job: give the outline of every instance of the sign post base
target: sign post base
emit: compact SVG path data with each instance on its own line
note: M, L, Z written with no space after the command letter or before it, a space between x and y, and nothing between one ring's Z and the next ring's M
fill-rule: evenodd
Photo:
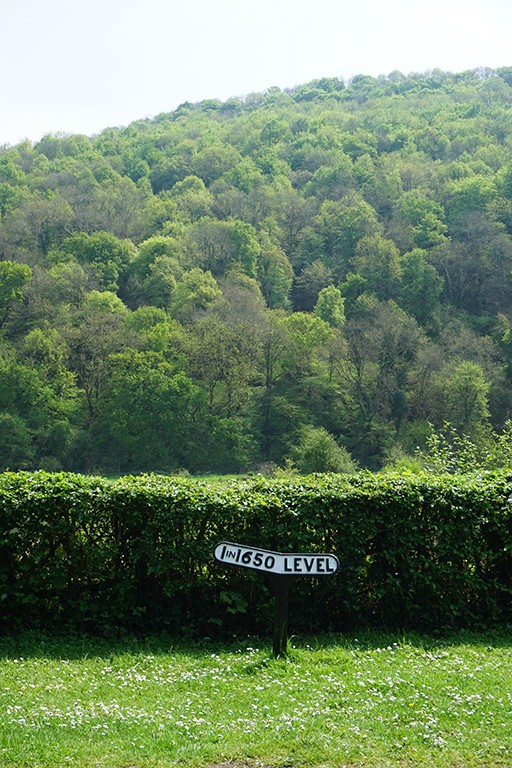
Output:
M267 576L273 587L275 596L274 617L273 646L273 653L276 658L280 656L287 655L288 637L288 597L293 577L288 576L281 574L272 574Z
M278 657L287 654L288 638L288 596L291 584L294 578L298 576L306 576L317 577L331 575L337 572L339 565L338 559L335 555L324 553L282 553L248 546L226 541L220 541L215 548L214 556L220 562L252 569L262 572L272 584L275 596L273 647L274 656Z

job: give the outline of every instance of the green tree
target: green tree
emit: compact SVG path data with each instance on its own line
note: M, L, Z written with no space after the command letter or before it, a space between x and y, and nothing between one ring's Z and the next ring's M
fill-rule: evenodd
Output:
M450 227L454 233L458 234L460 227L464 226L466 215L479 211L485 210L486 206L496 197L496 184L492 177L485 175L472 175L472 176L453 181L449 186L446 208Z
M251 399L249 384L258 377L261 351L261 342L253 326L246 323L226 323L211 313L195 323L188 334L185 347L188 359L188 369L195 380L203 382L208 392L208 400L211 411L217 415L230 417L245 412Z
M143 306L132 312L126 319L126 327L132 338L130 346L142 350L149 350L160 353L164 359L170 362L178 362L180 368L186 364L182 360L186 346L185 340L188 334L187 330L176 320L170 317L164 309L151 306ZM133 339L132 333L136 333Z
M201 268L212 272L215 277L222 276L237 264L241 266L249 277L256 277L258 260L261 250L254 227L248 222L239 220L221 221L204 217L190 228L189 233L190 246L193 262Z
M315 172L305 188L305 194L316 199L322 200L339 200L348 194L355 186L355 182L353 174L353 165L348 155L341 152L336 156L336 161L332 164L323 164Z
M293 189L286 189L280 195L279 205L276 213L280 229L280 242L286 254L292 261L299 246L301 232L311 224L315 209L313 201L309 199L305 199L299 192Z
M202 179L191 175L176 183L172 188L170 193L172 198L176 203L177 211L180 214L188 221L197 221L204 217L208 217L211 213L213 198L211 194L207 189Z
M282 463L308 424L338 436L365 465L377 468L385 457L425 440L429 420L439 429L464 378L457 368L464 361L481 366L487 385L487 417L480 398L481 430L504 423L512 407L508 329L512 301L512 193L510 79L507 69L452 74L438 71L409 77L397 72L377 78L356 77L347 86L331 77L283 92L278 89L222 103L212 99L93 137L55 135L0 151L0 313L5 371L20 400L19 408L6 392L0 410L11 419L14 452L20 464L94 466L108 453L107 415L99 411L115 353L152 352L176 374L182 370L200 395L202 427L193 419L189 433L202 466L247 467L259 457ZM32 270L29 280L20 274L26 264ZM28 400L13 371L25 382Z
M198 315L213 305L221 297L221 292L211 272L202 270L198 268L193 268L183 274L181 280L177 283L172 295L172 300L169 310L172 316L183 322L190 322Z
M58 383L44 373L40 366L35 367L31 360L18 361L11 357L0 358L0 413L4 414L3 427L12 426L13 435L7 439L5 460L12 461L15 457L19 468L22 464L25 468L60 468L73 439L73 414L76 392L72 380L68 380L70 385L59 387ZM25 466L30 460L30 467ZM10 468L16 468L9 464Z
M34 467L35 461L35 455L34 436L24 419L15 414L7 412L0 412L0 466L4 471L8 470L15 471Z
M81 233L75 233L64 240L61 244L58 252L53 256L54 260L66 260L73 259L82 265L86 265L90 267L98 281L99 289L107 291L117 291L136 252L132 242L125 240L121 240L117 237L107 232L96 232L92 234Z
M445 213L441 204L430 198L422 197L413 193L403 198L401 202L401 213L410 226L413 246L417 248L428 249L439 245L446 240L447 228L445 221Z
M278 245L274 245L268 237L264 237L258 262L258 282L268 307L272 309L289 309L291 304L290 295L293 279L293 268L286 254Z
M200 177L207 186L227 173L241 161L242 157L234 147L229 144L214 144L203 149L195 154L192 160L193 169L196 175Z
M36 195L23 198L19 206L8 211L4 216L3 226L5 243L9 253L23 254L25 261L34 264L38 258L46 256L51 249L58 247L70 230L73 213L71 206L58 195L47 195Z
M166 308L170 306L178 280L182 277L183 271L176 259L170 256L161 255L157 257L149 268L149 272L143 283L141 294L140 298L155 306Z
M395 299L399 293L402 276L400 257L397 247L392 240L385 239L379 234L362 237L356 246L353 257L350 262L350 266L353 271L363 277L368 291L374 293L382 300Z
M14 149L10 150L4 150L0 155L0 182L9 184L13 186L23 185L26 181L26 175L22 166L22 160L18 151Z
M338 444L334 436L325 429L308 426L302 430L300 441L292 453L292 459L294 463L302 473L307 474L314 473L331 472L347 474L356 473L357 466L346 449Z
M416 359L424 344L424 337L416 322L392 301L380 302L374 297L363 295L357 301L357 309L347 322L344 331L348 347L348 355L332 361L333 371L340 383L340 390L343 430L346 434L350 451L362 463L374 467L378 465L408 418L410 382L410 374Z
M18 207L26 194L24 189L12 185L6 182L0 181L0 220L1 222L7 212Z
M220 282L222 295L218 302L212 305L212 311L227 324L235 325L244 324L251 324L256 334L258 329L264 322L266 308L265 301L258 283L255 279L247 276L242 270L235 266Z
M276 117L268 119L261 130L261 141L269 146L272 146L285 139L289 131L287 123L283 120Z
M183 255L183 249L180 243L176 238L169 236L154 236L145 240L139 245L137 253L129 265L130 273L134 273L141 281L147 276L152 265L157 258L164 256L172 258L179 262Z
M180 262L183 255L183 248L181 244L175 237L165 236L154 236L142 242L138 248L138 252L128 267L124 284L123 295L131 309L146 304L154 304L161 307L168 306L177 281L183 275L183 268Z
M193 455L201 446L200 440L205 438L205 429L207 422L203 392L182 372L178 371L154 352L141 352L130 349L111 356L108 377L108 385L104 388L99 403L100 435L104 446L100 456L104 456L111 468L127 471L156 468L171 469L181 467L195 469L200 458Z
M333 283L334 279L333 272L322 260L318 259L305 267L297 277L294 284L293 297L294 308L298 311L312 311L317 302L320 292L325 288Z
M80 309L82 305L86 295L92 288L91 284L94 280L78 262L72 261L67 262L59 262L49 270L48 275L50 279L50 284L48 288L49 296L55 307L60 303L67 304L76 309Z
M275 310L267 313L266 323L262 333L263 369L262 386L256 397L253 429L259 438L261 454L265 460L280 461L288 451L290 433L295 434L300 417L299 409L289 402L287 398L280 394L285 376L283 360L288 344L288 334L284 326L286 316L283 312Z
M346 274L350 259L355 253L356 247L361 238L375 234L379 231L379 225L376 213L369 204L357 198L337 201L327 201L322 204L318 218L318 227L322 240L323 260L327 267L331 268L338 279L343 279Z
M134 241L139 240L144 227L144 212L148 191L138 187L129 177L114 173L111 167L108 176L100 184L93 204L94 208L91 212L94 217L94 230L105 231L122 240L130 239Z
M489 407L488 398L490 385L481 366L476 363L467 360L461 362L439 377L438 383L445 413L450 419L451 423L458 433L473 436L486 424L489 416Z
M440 299L444 281L435 268L427 259L427 253L421 249L415 249L403 255L401 261L401 287L399 295L399 302L403 309L413 316L421 326L436 327L439 321L440 313Z
M22 300L24 288L31 278L32 274L30 267L24 264L18 264L7 260L5 261L0 261L0 329L5 325L11 309L14 303Z
M84 392L90 419L97 415L98 402L107 379L110 355L116 353L125 346L127 341L126 324L130 312L114 293L94 291L87 294L81 307L76 313L73 325L67 327L65 332L70 352L70 368L76 374L78 384Z
M296 312L282 319L281 323L286 335L286 345L282 360L283 369L297 381L309 373L314 371L320 361L320 352L333 335L332 329L328 323L320 317L308 313Z
M69 351L65 339L55 328L34 328L24 338L21 346L20 357L23 361L27 362L36 369L42 381L46 382L60 399L60 403L62 407L62 412L72 413L76 406L78 394L76 387L75 377L68 368Z
M476 316L485 313L496 314L509 305L512 295L512 279L511 275L512 257L512 240L500 230L499 225L489 219L480 211L474 211L459 219L457 239L438 248L432 255L432 261L444 279L445 294L452 305Z
M261 252L261 248L256 236L256 232L254 228L251 224L241 221L234 221L232 227L231 237L233 245L233 257L234 261L242 266L246 274L250 277L256 277L258 261Z
M215 278L223 275L232 266L233 256L232 223L227 221L220 221L205 217L191 226L189 230L190 252L193 260L191 264L211 273Z
M344 299L339 289L332 285L323 288L319 293L317 302L314 309L314 314L334 328L342 328L345 323Z

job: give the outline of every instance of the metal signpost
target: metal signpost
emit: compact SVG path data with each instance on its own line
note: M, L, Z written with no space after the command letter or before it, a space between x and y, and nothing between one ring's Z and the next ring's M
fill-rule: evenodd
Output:
M281 553L247 546L225 541L221 541L215 548L214 555L217 560L223 563L244 567L263 572L271 582L274 588L275 600L273 650L276 657L286 652L288 637L288 595L292 579L299 576L322 576L333 575L339 569L339 562L336 556L331 554L303 553Z

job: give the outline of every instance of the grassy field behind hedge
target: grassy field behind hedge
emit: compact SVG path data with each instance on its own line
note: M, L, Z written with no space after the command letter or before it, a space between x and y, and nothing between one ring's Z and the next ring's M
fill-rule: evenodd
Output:
M476 634L460 634L435 639L431 636L390 633L319 636L314 639L294 638L288 659L273 659L267 639L244 638L222 647L207 641L185 644L166 638L110 642L83 638L52 639L30 635L0 639L0 764L4 768L160 768L232 765L349 768L509 768L512 764L512 629Z

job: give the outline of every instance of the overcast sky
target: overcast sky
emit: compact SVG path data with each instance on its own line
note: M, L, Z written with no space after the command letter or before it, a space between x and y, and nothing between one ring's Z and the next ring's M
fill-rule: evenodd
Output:
M0 144L14 144L26 138L34 141L51 132L95 134L107 127L126 125L135 120L171 111L184 101L241 96L273 86L285 88L327 75L347 79L359 73L377 76L399 70L405 74L438 68L455 72L481 67L512 66L512 0L340 0L86 0L0 0Z

